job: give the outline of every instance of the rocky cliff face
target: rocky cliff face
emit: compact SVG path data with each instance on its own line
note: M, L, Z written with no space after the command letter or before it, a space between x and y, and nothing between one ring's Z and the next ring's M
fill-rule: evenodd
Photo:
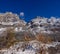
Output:
M23 20L20 19L18 15L10 12L6 12L8 13L1 13L0 16L0 54L60 54L60 47L59 49L60 45L60 18L56 18L52 17L48 19L49 18L40 17L36 17L38 18L33 19L28 23L27 23Z

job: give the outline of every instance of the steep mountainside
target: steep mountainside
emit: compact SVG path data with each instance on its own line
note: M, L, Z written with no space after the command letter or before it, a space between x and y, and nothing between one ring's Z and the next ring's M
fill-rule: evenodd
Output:
M60 18L57 18L53 17L49 18L41 17L39 16L33 19L28 23L18 17L20 16L16 14L11 12L7 12L5 13L1 13L0 16L0 54L60 54Z

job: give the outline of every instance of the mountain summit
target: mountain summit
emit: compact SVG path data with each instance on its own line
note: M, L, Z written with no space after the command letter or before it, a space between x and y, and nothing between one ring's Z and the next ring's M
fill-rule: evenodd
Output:
M9 25L20 24L24 24L25 23L22 19L21 21L18 15L11 12L7 12L5 13L1 13L0 16L0 24L3 25Z

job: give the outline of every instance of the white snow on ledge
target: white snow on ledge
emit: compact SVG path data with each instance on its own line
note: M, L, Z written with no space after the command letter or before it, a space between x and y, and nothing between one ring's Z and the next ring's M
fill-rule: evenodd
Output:
M0 28L0 31L5 31L7 29L5 28Z
M17 27L13 30L16 32L23 31L21 32L25 31L25 29L24 31L22 27L17 28Z
M11 53L16 54L35 54L35 51L31 50L28 50L22 51L20 48L17 52L16 48L15 50L1 50L0 52L4 52L4 54L13 54Z
M6 32L6 28L0 28L0 36L5 30Z
M19 21L15 22L3 22L1 23L0 21L0 24L5 25L13 25L19 23Z
M26 50L23 52L21 51L15 53L18 54L34 54L36 53L32 50Z

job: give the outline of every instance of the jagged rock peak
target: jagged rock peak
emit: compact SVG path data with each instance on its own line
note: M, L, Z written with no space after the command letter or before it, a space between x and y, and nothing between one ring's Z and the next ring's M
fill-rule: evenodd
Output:
M0 16L0 20L4 22L14 22L19 20L19 18L17 14L13 14L12 12L7 12L5 13L1 13Z
M18 17L20 16L16 14L11 12L7 12L5 13L0 13L0 24L5 25L12 25L18 23L24 23L26 22L22 20Z

